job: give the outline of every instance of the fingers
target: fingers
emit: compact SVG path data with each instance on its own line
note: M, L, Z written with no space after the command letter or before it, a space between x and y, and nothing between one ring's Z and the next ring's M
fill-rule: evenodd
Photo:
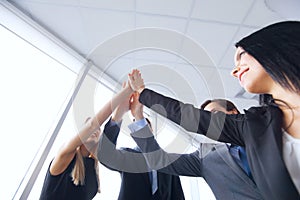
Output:
M126 86L126 81L124 81L122 85L122 88L125 88Z
M141 74L139 70L137 69L133 69L131 73L129 73L129 76L133 77L134 80L139 77L141 77Z
M142 79L141 78L141 74L139 70L134 70L132 75L134 80Z
M137 91L141 88L144 87L144 82L141 75L140 71L136 69L135 69L133 70L132 71L132 72L128 74L129 84L132 90Z
M134 81L133 75L132 74L128 74L128 78L131 83Z

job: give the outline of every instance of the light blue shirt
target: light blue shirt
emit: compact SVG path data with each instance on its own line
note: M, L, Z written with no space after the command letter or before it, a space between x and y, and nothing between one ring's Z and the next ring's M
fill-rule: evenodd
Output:
M138 131L143 128L147 125L148 125L148 123L146 119L144 118L140 120L134 122L129 125L128 124L128 128L129 128L131 132L135 132Z

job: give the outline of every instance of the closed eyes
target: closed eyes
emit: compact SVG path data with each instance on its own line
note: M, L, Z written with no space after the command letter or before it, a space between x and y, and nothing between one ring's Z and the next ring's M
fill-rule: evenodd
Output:
M246 53L246 51L243 51L239 53L239 57L240 57Z

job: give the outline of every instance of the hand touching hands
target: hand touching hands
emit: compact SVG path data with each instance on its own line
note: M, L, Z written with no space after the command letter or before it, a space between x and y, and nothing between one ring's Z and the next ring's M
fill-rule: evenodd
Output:
M139 103L139 93L141 93L145 87L144 86L144 82L141 76L141 74L139 70L135 69L129 74L128 75L128 83L123 83L123 89L127 89L131 91L131 92L134 91L138 92L132 95L131 95L118 105L118 106L115 110L112 116L112 120L119 122L121 121L124 114L129 110L131 110L132 115L138 120L143 118L143 108L142 104Z
M141 93L145 87L144 85L144 81L139 70L135 69L128 75L128 76L130 87L131 85L132 90L137 91L135 92Z
M143 113L143 106L139 101L139 93L135 92L132 96L132 98L130 102L130 107L131 113L136 120L139 120L144 118Z

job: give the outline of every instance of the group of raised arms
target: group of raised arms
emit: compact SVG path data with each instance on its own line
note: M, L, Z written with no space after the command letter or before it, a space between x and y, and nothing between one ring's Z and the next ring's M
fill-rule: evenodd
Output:
M249 108L242 115L233 103L225 99L214 99L206 101L200 106L194 106L166 96L150 89L145 84L140 70L134 69L129 73L127 82L123 84L122 90L118 93L93 117L87 119L83 128L60 149L50 164L45 179L41 194L40 199L92 199L100 190L98 167L99 162L112 170L117 171L121 174L121 187L119 191L118 200L178 200L185 199L180 181L179 176L203 177L212 190L217 199L249 199L296 200L300 199L300 21L284 21L269 25L243 38L235 44L236 52L234 57L235 67L232 72L233 77L237 77L241 86L248 92L268 96L263 105ZM144 116L144 105L190 132L203 135L220 142L215 144L205 143L200 143L196 151L188 154L182 154L166 152L158 144L153 133L150 120ZM116 148L117 139L121 128L123 115L129 111L135 119L128 127L137 146L133 148ZM108 119L102 134L99 127Z

